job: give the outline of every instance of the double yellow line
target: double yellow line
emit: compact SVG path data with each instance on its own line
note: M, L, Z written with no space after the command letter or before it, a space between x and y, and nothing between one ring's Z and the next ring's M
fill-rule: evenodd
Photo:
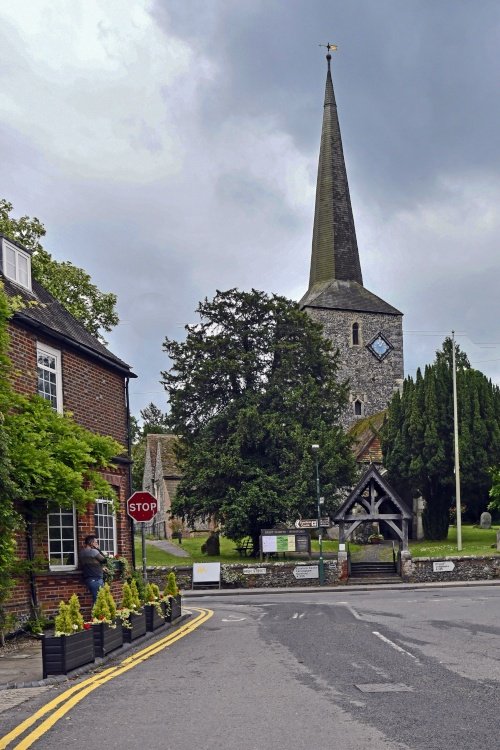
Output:
M94 690L104 684L128 671L192 632L213 616L213 610L199 608L189 608L199 613L196 617L164 638L137 652L122 661L118 665L106 669L84 680L65 691L37 711L0 739L0 750L4 750L14 741L45 716L50 715L17 744L12 746L12 750L25 750L30 747L68 712Z

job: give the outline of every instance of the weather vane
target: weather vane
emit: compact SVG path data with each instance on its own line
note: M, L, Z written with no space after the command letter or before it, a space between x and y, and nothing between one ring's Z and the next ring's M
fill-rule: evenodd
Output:
M326 45L322 44L319 44L318 46L327 48L328 52L329 55L331 50L336 51L337 51L338 48L337 45L328 43Z

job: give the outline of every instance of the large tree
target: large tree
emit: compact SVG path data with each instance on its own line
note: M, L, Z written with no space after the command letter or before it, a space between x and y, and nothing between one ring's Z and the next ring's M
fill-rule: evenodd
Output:
M186 326L187 336L183 343L166 339L164 349L171 359L172 368L162 374L170 403L169 423L172 431L180 437L178 457L184 474L171 510L191 523L200 517L214 517L228 537L237 539L250 534L257 548L260 529L291 522L300 514L316 516L316 505L313 461L310 448L314 442L320 445L321 486L327 513L337 506L339 489L352 481L354 464L347 437L339 424L339 418L347 400L347 385L337 381L337 355L322 335L322 328L299 309L296 304L282 297L257 291L243 292L233 289L226 292L218 292L212 301L206 300L198 305L199 324Z
M384 463L394 484L407 499L420 494L427 502L423 517L425 535L430 539L446 539L449 523L449 511L455 500L452 369L452 341L448 338L437 353L435 362L425 368L424 375L419 369L415 379L410 377L405 380L402 395L395 394L389 408L383 435ZM471 368L467 356L456 346L459 439L461 474L461 497L470 519L476 519L487 504L491 482L490 465L500 462L500 390L480 372Z
M32 252L32 271L35 278L76 318L80 321L89 332L106 344L100 330L109 332L119 321L115 308L117 299L115 294L101 292L92 282L90 275L84 270L67 261L58 262L42 247L41 239L46 233L44 225L35 217L22 216L18 220L10 216L14 206L4 199L0 199L0 233L20 243Z

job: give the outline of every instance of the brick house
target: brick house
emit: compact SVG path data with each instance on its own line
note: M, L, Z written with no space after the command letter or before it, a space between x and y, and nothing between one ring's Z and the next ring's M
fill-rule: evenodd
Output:
M115 514L109 500L99 500L83 514L67 509L49 512L42 522L33 523L26 519L25 529L18 534L18 556L21 563L42 558L46 561L46 569L21 575L6 607L21 620L26 619L34 607L40 607L45 615L53 615L61 599L67 599L74 591L79 595L85 614L89 612L91 598L78 571L78 552L87 534L94 533L99 537L101 549L110 555L123 557L133 563L133 545L132 528L125 510L125 502L130 493L130 458L128 382L135 377L129 366L113 354L91 334L31 276L31 253L19 244L0 235L0 274L7 297L19 296L26 305L9 320L10 352L13 386L16 391L25 395L37 393L50 401L55 410L72 412L77 423L94 432L111 436L124 446L124 453L114 459L113 466L102 475L113 486L119 499L120 509ZM121 596L121 582L113 581L113 592Z

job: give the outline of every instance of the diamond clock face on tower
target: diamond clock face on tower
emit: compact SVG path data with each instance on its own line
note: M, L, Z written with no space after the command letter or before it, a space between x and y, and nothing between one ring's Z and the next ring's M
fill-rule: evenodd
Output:
M383 335L382 333L379 333L367 346L370 352L381 362L389 353L393 348L393 347L389 342Z

